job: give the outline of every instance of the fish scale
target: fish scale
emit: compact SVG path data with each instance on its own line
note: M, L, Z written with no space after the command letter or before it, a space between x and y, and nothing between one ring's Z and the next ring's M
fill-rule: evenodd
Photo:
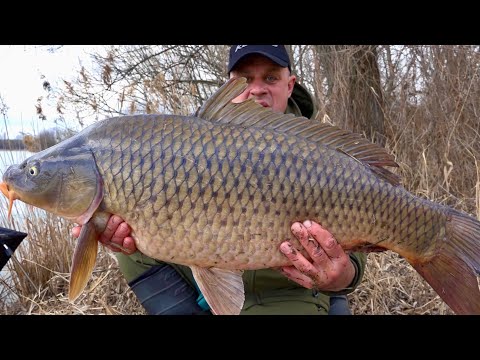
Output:
M70 289L73 299L83 289L95 263L97 238L110 214L117 214L131 226L136 246L145 255L164 261L190 266L197 283L214 313L239 313L244 299L241 271L290 265L290 261L279 251L279 244L289 239L296 248L304 248L291 233L292 222L308 219L318 222L348 251L367 251L392 250L404 257L427 281L452 309L459 313L480 313L480 293L476 278L480 271L480 223L469 215L413 195L399 185L399 178L384 167L397 165L389 153L356 134L301 117L275 113L256 104L251 100L236 105L230 102L244 89L245 79L231 79L193 116L159 115L141 115L110 118L91 126L72 138L34 155L23 164L9 168L5 174L0 189L11 201L19 199L83 224L86 231L80 235L74 257Z

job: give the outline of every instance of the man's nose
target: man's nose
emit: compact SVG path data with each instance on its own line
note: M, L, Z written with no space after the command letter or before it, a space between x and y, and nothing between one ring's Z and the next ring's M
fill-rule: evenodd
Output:
M260 82L255 82L257 83L251 83L250 93L255 96L260 95L266 93L266 88L265 84Z

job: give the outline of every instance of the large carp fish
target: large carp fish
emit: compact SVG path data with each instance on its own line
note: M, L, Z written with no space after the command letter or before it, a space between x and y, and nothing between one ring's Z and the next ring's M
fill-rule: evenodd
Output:
M20 164L10 166L4 174L0 189L9 199L9 217L13 201L17 199L83 225L76 247L72 263L69 297L73 301L86 286L96 262L98 238L111 214L120 215L131 227L136 246L142 253L159 260L189 266L200 289L214 314L239 314L244 302L243 270L280 267L291 264L278 248L287 238L298 248L303 248L290 231L292 222L312 219L330 231L346 251L392 250L405 258L424 278L447 304L458 314L480 314L480 292L477 280L480 270L480 223L471 216L410 194L399 183L399 178L384 167L397 166L392 155L357 134L301 117L276 113L250 100L236 104L231 101L246 88L245 78L228 80L193 116L159 115L141 115L110 118L93 124L76 135L29 158Z

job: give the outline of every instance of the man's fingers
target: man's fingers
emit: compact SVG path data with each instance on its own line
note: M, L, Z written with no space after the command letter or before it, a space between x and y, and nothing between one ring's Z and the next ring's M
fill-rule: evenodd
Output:
M125 247L124 242L125 238L129 236L131 231L131 230L127 223L123 222L118 226L118 227L111 239L111 242L120 245L120 246Z
M136 249L135 243L131 237L129 237L131 230L128 224L124 222L122 218L116 215L112 215L107 223L106 227L104 231L100 236L99 241L106 246L106 247L114 252L121 252L128 255L132 254Z
M310 253L315 262L319 261L320 262L324 261L324 258L330 258L335 259L345 255L344 251L335 239L332 234L323 228L318 224L307 220L303 224L308 232L319 244L322 251ZM323 250L327 256L321 256L324 255Z
M79 225L77 225L72 228L71 233L73 237L78 238L80 234L81 230L81 226Z
M281 268L281 272L290 279L307 288L314 288L332 291L341 290L350 284L355 275L355 269L350 259L332 235L318 224L307 220L302 224L297 222L292 224L291 231L306 251L299 252L290 242L286 241L280 245L280 250L291 262L294 266L286 266Z
M112 215L108 221L105 229L98 240L103 244L107 244L112 241L118 244L118 245L122 245L124 238L129 235L130 229L123 226L119 227L119 225L123 224L123 219L116 215ZM123 233L123 236L119 242L119 238ZM118 231L121 227L121 231L119 233Z
M310 278L310 282L313 284L314 283L318 286L324 282L322 276L325 272L323 270L319 270L298 251L287 241L280 244L280 249L282 253L286 255L292 263L295 268L305 275Z
M280 272L284 274L286 277L304 287L309 289L313 288L314 284L311 278L303 274L297 269L293 266L287 266L279 268Z
M123 246L126 249L122 251L122 252L127 255L130 255L136 251L136 246L133 238L131 237L127 237L124 239Z
M292 232L296 237L305 249L310 256L311 260L316 264L322 266L322 267L327 266L329 259L325 254L325 252L322 248L318 241L310 234L308 230L303 224L296 222L291 227Z
M118 227L117 231L112 238L112 240L104 244L108 248L114 252L121 252L124 254L129 255L133 254L136 250L136 246L133 238L128 236L123 238L125 231L125 225L128 229L128 225L125 224L127 223L123 223ZM117 234L118 233L121 235L117 236Z
M124 222L122 218L116 215L112 215L109 220L103 233L100 234L98 241L113 252L121 252L127 255L130 255L136 251L136 246L133 238L129 236L131 231L131 229L128 224ZM78 225L73 227L71 232L75 239L79 237L82 227Z

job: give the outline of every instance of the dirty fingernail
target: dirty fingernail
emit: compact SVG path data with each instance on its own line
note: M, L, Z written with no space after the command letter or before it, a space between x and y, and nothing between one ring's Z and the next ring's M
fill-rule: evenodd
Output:
M283 253L286 254L291 254L292 252L292 245L289 243L283 243L280 248Z

